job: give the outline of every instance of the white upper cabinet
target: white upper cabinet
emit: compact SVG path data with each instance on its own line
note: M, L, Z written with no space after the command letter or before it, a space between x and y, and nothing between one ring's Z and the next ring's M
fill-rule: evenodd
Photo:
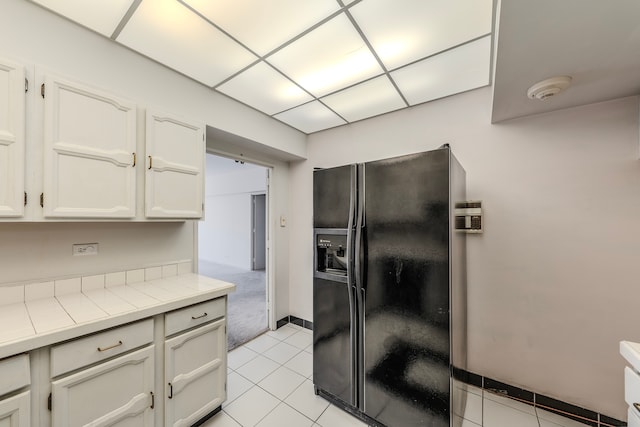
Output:
M146 128L146 151L145 210L146 216L150 218L202 218L203 206L204 180L204 157L205 151L204 128L202 124L183 120L170 115L147 109Z
M25 173L24 169L25 151L25 70L23 66L0 59L0 217L18 217L24 215L24 181Z
M90 218L131 218L135 216L136 188L136 104L101 91L49 75L45 77L44 99L44 217Z

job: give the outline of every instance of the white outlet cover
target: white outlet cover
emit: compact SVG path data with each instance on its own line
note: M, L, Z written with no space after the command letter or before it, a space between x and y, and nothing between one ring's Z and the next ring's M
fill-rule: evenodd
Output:
M73 256L80 256L97 255L98 253L99 243L88 243L84 244L72 244L72 252Z

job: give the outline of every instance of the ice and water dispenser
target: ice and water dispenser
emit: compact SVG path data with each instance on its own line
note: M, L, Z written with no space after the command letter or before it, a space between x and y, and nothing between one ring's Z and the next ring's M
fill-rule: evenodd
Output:
M348 252L347 243L347 230L337 229L317 229L314 234L315 236L315 267L314 276L324 279L343 282L347 281Z

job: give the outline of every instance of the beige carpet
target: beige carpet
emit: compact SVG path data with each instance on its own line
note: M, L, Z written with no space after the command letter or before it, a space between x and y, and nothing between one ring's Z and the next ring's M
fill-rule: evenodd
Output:
M230 294L228 298L228 315L227 320L228 346L229 350L249 341L267 330L266 307L266 276L264 270L255 271L245 270L230 266L199 260L199 274L236 284L236 291Z

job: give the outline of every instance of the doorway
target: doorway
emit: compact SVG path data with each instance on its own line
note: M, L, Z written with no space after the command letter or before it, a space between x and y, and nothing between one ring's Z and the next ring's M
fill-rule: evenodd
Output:
M268 184L269 169L263 166L207 153L206 157L205 218L198 225L198 270L200 274L236 284L236 291L228 295L228 310L227 321L228 345L229 351L268 330L268 277L267 270Z

